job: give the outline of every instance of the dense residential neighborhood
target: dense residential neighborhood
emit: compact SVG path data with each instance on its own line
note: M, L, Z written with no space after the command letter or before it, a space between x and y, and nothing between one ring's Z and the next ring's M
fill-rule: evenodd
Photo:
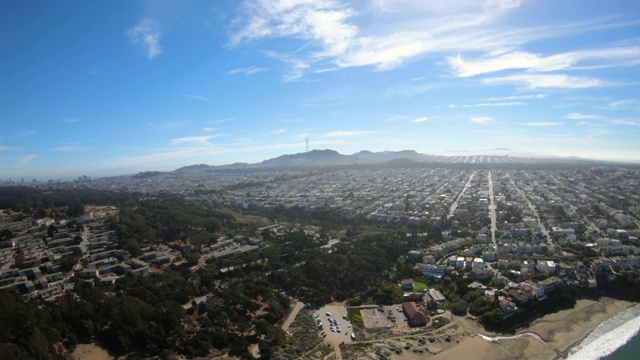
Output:
M281 169L219 170L196 166L168 173L149 173L101 179L82 178L66 182L30 182L19 188L6 186L17 198L5 195L0 213L0 289L30 299L55 304L77 298L92 288L106 296L146 298L156 284L171 283L183 289L168 300L184 318L171 325L190 324L186 333L179 332L180 354L205 354L215 345L209 340L193 345L203 331L210 335L217 331L213 323L223 324L229 321L208 310L226 308L239 296L251 317L241 320L241 310L233 322L246 324L226 330L235 337L217 346L240 354L247 350L239 344L251 340L263 354L286 353L307 317L316 317L304 341L327 343L337 353L347 345L388 337L433 334L460 316L491 331L519 328L550 312L572 307L578 298L611 295L634 299L640 295L635 289L640 262L640 177L636 168L577 165L567 170L539 164L510 164L487 157L482 162L432 166L378 166ZM300 315L296 306L289 320L281 324L290 304L306 304ZM443 337L430 336L431 341L451 342L451 330ZM128 350L157 355L156 347L139 350L130 346ZM411 350L416 353L426 350L425 339ZM93 339L101 339L107 328L95 332ZM318 315L328 313L328 327ZM391 351L402 352L402 348L390 346ZM131 284L145 284L142 291Z
M149 263L138 259L130 258L130 254L125 250L117 249L117 234L106 225L107 217L55 221L51 219L34 219L9 210L1 210L0 215L3 220L2 228L16 235L10 240L1 242L3 266L0 271L1 289L18 289L26 296L51 300L63 294L65 290L73 287L76 282L87 282L97 286L113 285L119 277L129 273L138 276L145 276L149 274Z
M596 275L615 276L618 272L635 271L640 267L640 251L637 246L640 233L638 182L637 172L621 168L594 167L569 170L544 170L531 172L515 170L486 170L435 168L350 169L329 171L297 171L267 170L247 173L227 171L205 177L197 168L185 172L99 179L78 178L72 184L108 189L124 189L150 194L176 191L202 203L221 204L246 211L256 207L267 211L283 206L303 209L332 208L346 219L357 217L392 226L406 226L409 232L426 235L426 228L439 230L442 241L425 248L415 248L406 255L424 277L460 276L471 273L480 280L491 280L491 284L526 293L516 299L509 295L505 300L518 302L527 301L529 292L539 299L554 288L531 280L551 276L569 286L597 287ZM0 243L4 268L1 276L3 288L18 287L26 294L46 298L58 296L72 277L76 281L95 281L97 285L111 284L123 274L148 275L150 265L165 266L181 258L178 250L145 247L139 259L131 258L127 251L114 249L117 235L104 224L108 217L79 219L75 222L28 218L7 210L2 212L2 227L20 236ZM220 241L213 245L190 249L204 260L214 257L223 259L241 252L257 250L266 245L260 237L262 229L250 238L239 237ZM82 260L73 266L73 272L62 273L56 264L62 259ZM20 255L22 269L13 268L15 255ZM279 226L269 226L276 235Z

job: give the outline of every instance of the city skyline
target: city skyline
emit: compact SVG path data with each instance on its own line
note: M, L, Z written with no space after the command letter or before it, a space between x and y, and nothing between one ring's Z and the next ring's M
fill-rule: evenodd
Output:
M640 8L632 1L600 3L533 1L461 1L431 4L415 1L261 1L204 4L171 2L63 3L33 2L0 4L0 42L2 77L0 84L3 132L0 136L0 163L4 178L47 178L116 175L148 170L167 170L198 163L218 165L257 161L305 151L307 137L309 149L333 149L346 155L361 151L409 150L438 155L456 154L463 150L478 154L499 147L536 155L575 156L597 160L640 161L640 148L637 144L640 121L639 75L640 55Z

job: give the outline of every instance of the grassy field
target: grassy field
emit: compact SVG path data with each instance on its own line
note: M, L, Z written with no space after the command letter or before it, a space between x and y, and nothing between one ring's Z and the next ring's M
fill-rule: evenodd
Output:
M417 282L419 281L414 281L414 291L416 291L418 292L426 290L427 286L425 283Z

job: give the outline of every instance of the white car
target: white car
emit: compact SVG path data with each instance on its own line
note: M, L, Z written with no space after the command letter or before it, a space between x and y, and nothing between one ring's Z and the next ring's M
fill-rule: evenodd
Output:
M326 312L326 316L331 316L333 315L329 312Z

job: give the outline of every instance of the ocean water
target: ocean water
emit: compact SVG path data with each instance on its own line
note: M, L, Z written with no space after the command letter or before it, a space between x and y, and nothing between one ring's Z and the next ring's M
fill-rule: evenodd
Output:
M636 360L640 358L640 333L634 337L628 342L610 355L603 358L603 360Z
M640 318L640 305L635 305L599 325L596 329L577 346L570 351L567 360L635 360L640 359Z

